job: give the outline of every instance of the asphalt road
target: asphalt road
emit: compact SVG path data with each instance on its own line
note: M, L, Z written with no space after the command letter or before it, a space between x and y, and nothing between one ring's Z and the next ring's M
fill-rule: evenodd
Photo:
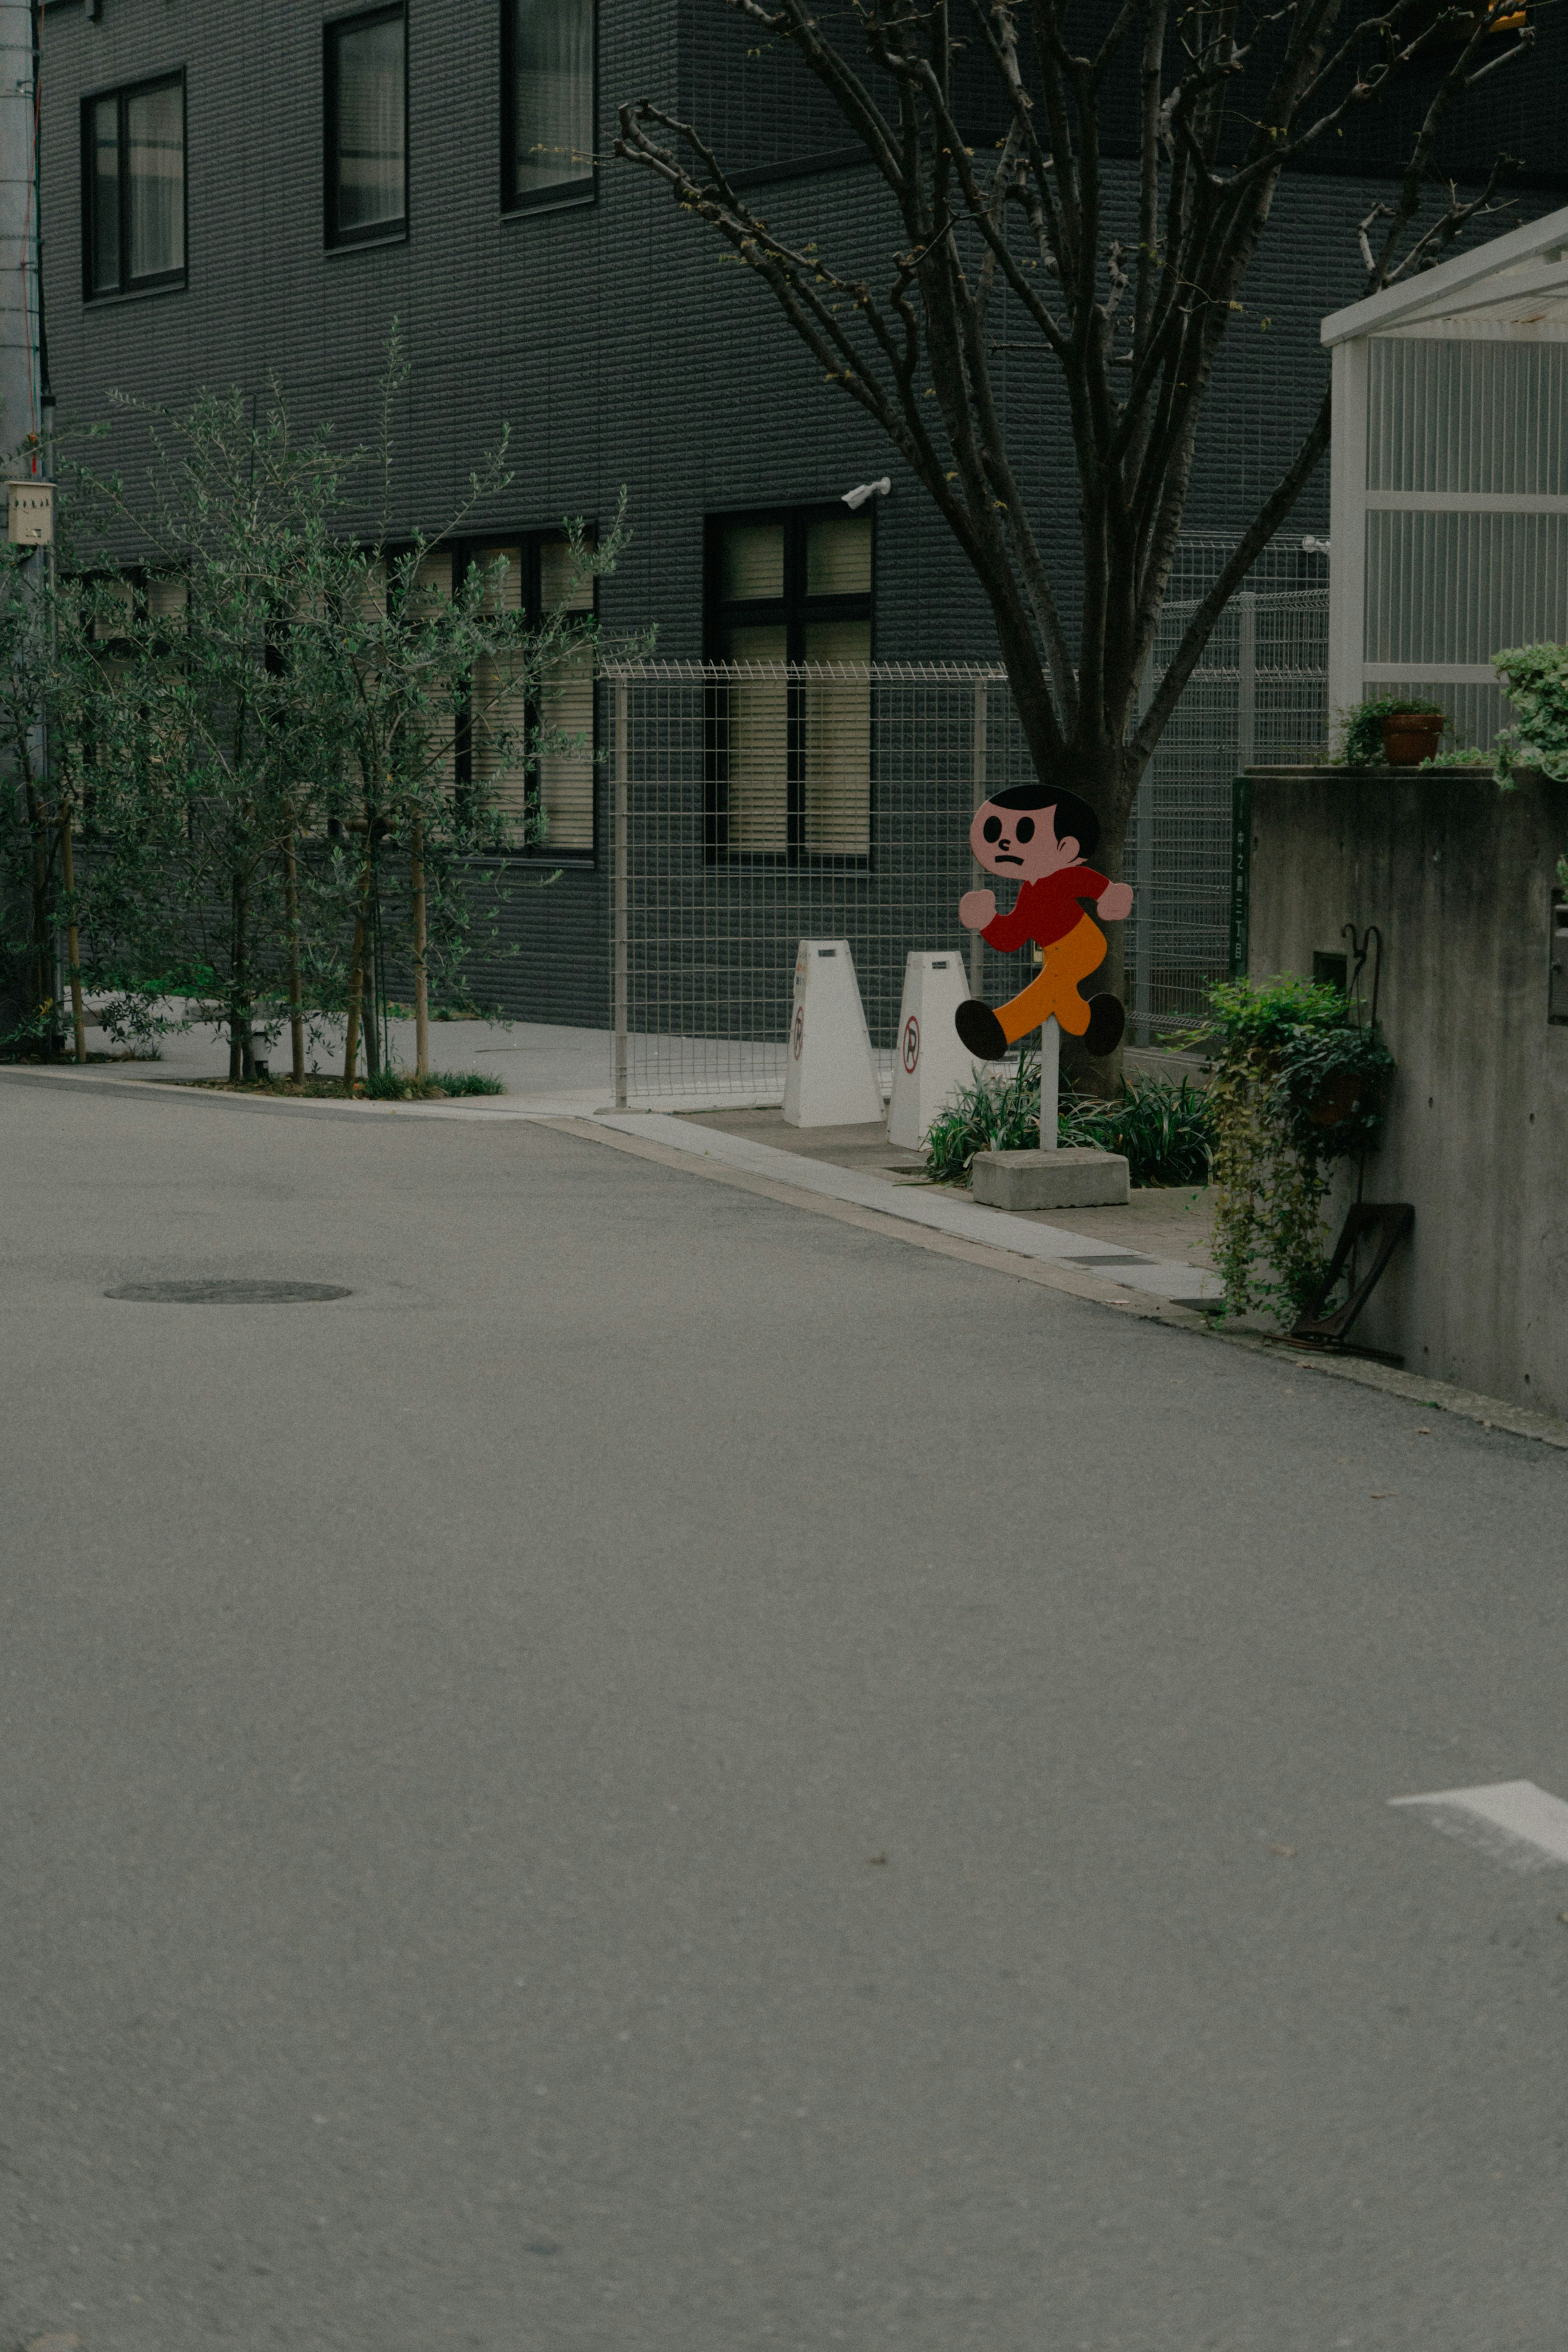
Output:
M910 2352L1562 2352L1568 2303L1563 2077L1568 1869L1524 1877L1388 1805L1393 1796L1517 1778L1567 1797L1568 1458L1549 1450L530 1126L320 1115L0 1078L4 1493L0 1589L0 2347L65 2330L91 2352L816 2352L833 2344ZM264 1307L143 1306L104 1297L120 1281L216 1274L346 1284L336 1304Z

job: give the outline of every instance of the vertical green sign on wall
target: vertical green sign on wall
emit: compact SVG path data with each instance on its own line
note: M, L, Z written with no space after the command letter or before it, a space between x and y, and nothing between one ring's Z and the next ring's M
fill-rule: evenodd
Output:
M1245 978L1248 971L1249 947L1251 784L1249 777L1242 772L1233 779L1230 870L1229 972L1231 979Z

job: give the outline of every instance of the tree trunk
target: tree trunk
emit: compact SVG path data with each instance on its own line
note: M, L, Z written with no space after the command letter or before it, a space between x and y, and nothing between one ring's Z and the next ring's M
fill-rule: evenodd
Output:
M71 807L68 798L64 804L60 820L62 878L68 910L67 936L74 1044L74 1058L79 1066L87 1061L79 961L79 931L74 902L74 858Z
M256 1076L251 1032L248 980L248 949L249 892L244 875L235 874L231 882L231 912L229 1016L230 1037L229 1076L231 1084L250 1081Z
M291 1074L293 1083L302 1090L305 1077L305 1057L300 963L296 838L290 833L286 844L286 917L287 935L287 971L290 1012Z
M52 976L49 970L50 928L48 918L48 854L46 827L37 791L30 782L26 788L32 850L31 888L33 1009L39 1024L35 1047L40 1057L48 1058L56 1050L58 1036L54 1014Z
M423 819L416 810L413 822L410 870L413 909L416 1083L423 1083L429 1076L428 994L426 962L427 926Z
M373 863L371 868L371 880L365 928L362 998L363 1009L361 1024L366 1080L381 1076L382 1064L383 1024L382 1021L384 976L382 951L382 913L378 871Z
M1103 817L1100 840L1090 864L1114 882L1122 879L1136 779L1131 777L1125 753L1098 763L1083 763L1095 787L1095 803ZM1075 1040L1062 1038L1062 1082L1077 1093L1114 1099L1124 1086L1122 1046L1108 1055L1091 1058ZM1082 984L1087 996L1106 992L1120 998L1125 1008L1125 922L1106 922L1103 926L1107 943L1104 961Z
M361 877L355 923L350 976L343 1080L344 1094L351 1094L354 1087L360 1036L368 927L367 923L371 874L369 844L368 840Z

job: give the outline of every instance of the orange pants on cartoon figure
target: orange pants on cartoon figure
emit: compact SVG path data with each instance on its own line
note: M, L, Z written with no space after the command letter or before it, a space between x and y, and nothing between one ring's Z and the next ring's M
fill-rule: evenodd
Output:
M1106 935L1085 915L1069 934L1043 947L1040 971L1018 995L996 1009L996 1016L1010 1045L1054 1015L1063 1034L1082 1035L1089 1025L1090 1006L1079 992L1078 982L1099 967L1106 953Z

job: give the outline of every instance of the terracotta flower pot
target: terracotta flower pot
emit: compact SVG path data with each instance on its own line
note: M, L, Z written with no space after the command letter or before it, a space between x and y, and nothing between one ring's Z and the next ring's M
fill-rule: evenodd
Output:
M1390 765L1415 766L1436 754L1447 722L1443 712L1399 712L1384 717L1381 723L1385 759Z

